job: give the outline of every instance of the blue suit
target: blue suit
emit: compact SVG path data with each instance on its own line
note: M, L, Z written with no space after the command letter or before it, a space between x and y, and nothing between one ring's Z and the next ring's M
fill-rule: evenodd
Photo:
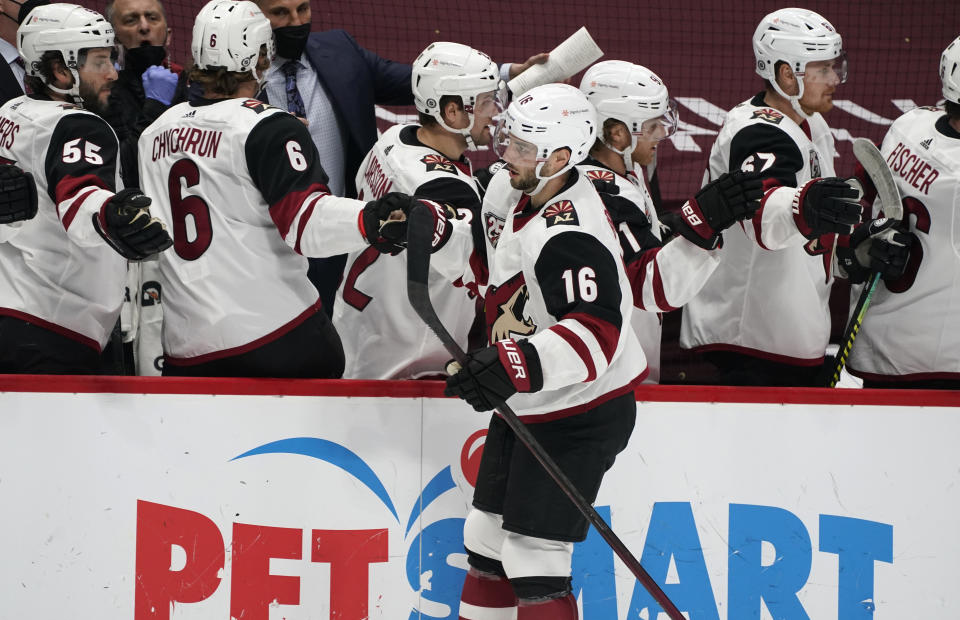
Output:
M384 59L363 48L345 31L340 29L310 33L303 56L314 70L335 111L344 146L345 193L346 197L356 197L355 176L363 159L377 140L375 105L410 105L414 103L411 87L412 66ZM346 255L325 259L310 259L310 277L319 290L324 307L328 314L332 314L332 305L346 259Z

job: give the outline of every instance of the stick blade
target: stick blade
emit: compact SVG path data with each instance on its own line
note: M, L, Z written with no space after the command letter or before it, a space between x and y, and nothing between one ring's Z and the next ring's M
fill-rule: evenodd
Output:
M888 166L882 155L875 145L870 140L863 138L856 138L853 142L853 152L857 159L864 168L876 188L883 205L884 214L889 218L898 220L903 218L903 210L899 190Z

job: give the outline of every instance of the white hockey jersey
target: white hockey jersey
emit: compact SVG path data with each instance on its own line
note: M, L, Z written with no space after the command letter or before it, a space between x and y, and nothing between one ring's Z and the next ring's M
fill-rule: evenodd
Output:
M911 250L911 258L904 277L892 284L879 283L852 351L848 366L851 373L864 378L882 381L948 379L960 379L960 134L950 126L942 108L918 108L905 114L894 122L883 141L881 151L892 171L903 199L905 219L918 240Z
M307 277L307 256L327 256L349 252L367 246L358 226L363 202L330 196L315 148L304 125L288 113L258 101L237 98L197 104L184 103L171 107L141 135L139 142L140 177L146 193L154 198L155 214L165 221L175 245L160 256L160 270L164 309L162 337L166 363L189 365L240 354L279 338L320 309L318 293Z
M106 244L93 225L93 218L113 195L119 180L117 165L118 142L113 130L99 116L64 102L22 96L9 101L0 108L0 161L16 164L33 175L37 185L38 212L35 218L6 228L6 240L0 243L0 314L17 317L70 338L100 351L106 343L118 317L124 293L126 260Z
M632 329L626 328L632 319L633 297L620 254L620 245L610 217L591 182L574 168L566 185L543 208L532 208L528 196L510 186L506 169L494 174L483 200L483 217L503 222L502 227L488 228L485 236L486 270L474 259L466 269L460 246L448 244L434 254L433 263L448 279L472 279L483 295L488 338L491 343L507 338L524 338L536 348L542 367L544 385L540 392L514 394L509 403L519 415L535 422L580 413L614 397L630 392L647 374L643 352Z
M361 379L408 379L442 374L450 356L437 337L426 327L410 305L405 288L407 259L405 251L395 256L381 254L372 247L349 254L334 306L333 322L341 336L346 360L344 378ZM480 197L467 160L453 161L417 140L418 125L393 125L380 138L362 162L356 180L359 198L365 201L376 199L391 191L397 191L447 204L458 210L466 227L479 212ZM430 296L439 317L454 339L466 350L469 331L476 316L476 301L465 288L455 286L437 275L430 280Z
M796 189L813 178L834 176L835 142L822 116L816 113L801 127L778 111L765 105L762 93L730 110L711 151L705 183L733 170L759 171L769 183L781 186L767 191L755 218L725 231L720 264L701 291L684 307L680 343L683 348L733 351L790 364L809 366L822 363L831 327L828 303L832 279L831 260L835 235L825 235L809 242L797 228L804 225L790 208Z

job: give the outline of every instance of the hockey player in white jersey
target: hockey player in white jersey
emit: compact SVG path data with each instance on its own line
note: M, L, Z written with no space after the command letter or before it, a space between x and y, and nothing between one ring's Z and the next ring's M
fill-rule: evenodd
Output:
M419 124L395 125L383 134L361 164L356 181L360 199L374 200L393 190L436 201L447 210L452 219L460 219L459 227L479 226L480 196L466 152L490 143L492 118L501 111L505 92L497 65L483 53L460 43L438 42L430 44L413 63L411 85L419 115ZM438 339L423 325L407 300L405 289L396 285L406 279L406 254L383 255L371 247L350 253L337 295L332 321L342 336L346 360L344 378L367 379L403 379L440 374L449 356ZM475 295L438 277L431 279L431 296L441 320L463 348L467 348L468 335L478 315Z
M116 73L111 61L113 29L98 13L73 4L54 4L35 8L18 28L19 51L25 62L28 88L33 94L12 99L0 108L0 161L15 164L34 177L37 199L35 218L0 226L0 372L84 374L99 372L101 352L117 320L123 297L127 259L142 259L169 247L171 240L161 222L149 216L149 200L136 187L118 191L117 136L100 116Z
M721 262L701 292L684 307L680 346L706 352L707 358L719 368L721 384L813 385L823 361L830 330L828 302L833 276L832 257L836 234L849 234L860 220L859 193L834 175L834 140L821 114L832 108L832 94L846 79L847 66L841 37L824 17L804 9L781 9L764 17L753 36L757 73L765 79L766 90L731 109L711 150L706 181L733 170L761 173L767 190L762 207L750 221L727 232Z
M159 213L173 231L174 247L161 257L160 269L164 298L164 375L310 377L339 377L343 370L343 354L339 336L321 307L317 291L307 278L307 256L327 256L375 246L385 253L402 249L390 239L390 230L399 230L393 239L400 239L410 198L394 192L370 203L330 195L316 149L305 126L290 114L254 99L273 54L273 39L269 21L250 1L213 0L202 8L193 28L191 82L204 88L204 99L171 107L141 135L139 145L140 179L158 198Z
M884 284L878 285L847 364L851 373L864 379L864 387L894 387L926 389L960 388L960 316L956 310L960 301L960 247L957 240L960 229L960 38L956 38L943 52L939 66L945 107L921 107L906 113L894 122L883 141L881 151L892 171L903 200L905 226L914 239L904 275L884 272ZM858 262L851 270L852 281L864 281L868 272ZM871 246L866 253L875 256L878 250ZM905 328L905 317L909 317L911 328Z
M600 133L587 158L578 167L602 192L605 184L611 184L614 195L605 197L604 201L618 233L628 274L633 284L635 306L646 312L633 312L632 326L643 348L650 372L646 382L659 383L660 369L661 322L660 313L677 309L699 290L720 260L712 241L707 246L699 235L693 235L694 242L680 235L662 249L659 219L644 177L643 168L653 162L658 142L675 133L678 123L677 106L669 97L666 86L659 77L647 68L624 61L612 60L594 64L584 75L580 87L597 109ZM754 211L746 208L720 226L715 213L710 213L717 232L741 219L751 217ZM742 204L746 206L761 198L760 184L757 180L750 186ZM700 200L699 206L706 208L713 204L709 199ZM726 180L735 188L746 179ZM694 232L681 223L679 232Z
M532 432L589 501L595 498L604 474L627 443L637 414L632 390L647 374L642 350L630 326L634 298L621 256L619 239L597 189L575 166L585 158L596 137L597 112L579 89L558 83L533 88L508 107L498 127L494 142L505 164L491 179L482 204L483 217L495 216L503 225L484 229L483 249L470 252L469 236L455 233L435 243L432 264L451 281L460 278L483 294L489 346L471 352L463 369L451 364L446 393L462 398L479 411L487 411L507 399ZM464 584L459 615L464 619L500 618L568 620L577 617L577 603L570 591L572 544L586 536L587 522L496 414L490 422L471 512L466 519L464 534L470 568ZM436 220L446 217L443 209L434 209Z

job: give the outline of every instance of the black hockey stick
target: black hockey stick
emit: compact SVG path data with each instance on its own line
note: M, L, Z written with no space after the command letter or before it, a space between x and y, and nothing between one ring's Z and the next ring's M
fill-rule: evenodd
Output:
M856 138L853 144L854 153L876 187L878 195L882 202L884 214L891 219L900 220L903 214L902 204L899 192L890 170L876 146L866 138ZM873 271L866 282L842 338L835 362L833 372L827 387L835 387L839 380L874 294L880 278L880 273Z
M671 620L685 620L681 613L620 539L556 464L513 411L506 403L500 403L497 409L516 436L530 451L550 476L603 538L665 612ZM448 332L437 315L430 299L428 287L431 243L434 232L434 218L425 205L417 204L408 215L408 244L407 248L408 280L408 297L413 308L430 329L434 332L451 356L462 366L466 366L466 354Z

